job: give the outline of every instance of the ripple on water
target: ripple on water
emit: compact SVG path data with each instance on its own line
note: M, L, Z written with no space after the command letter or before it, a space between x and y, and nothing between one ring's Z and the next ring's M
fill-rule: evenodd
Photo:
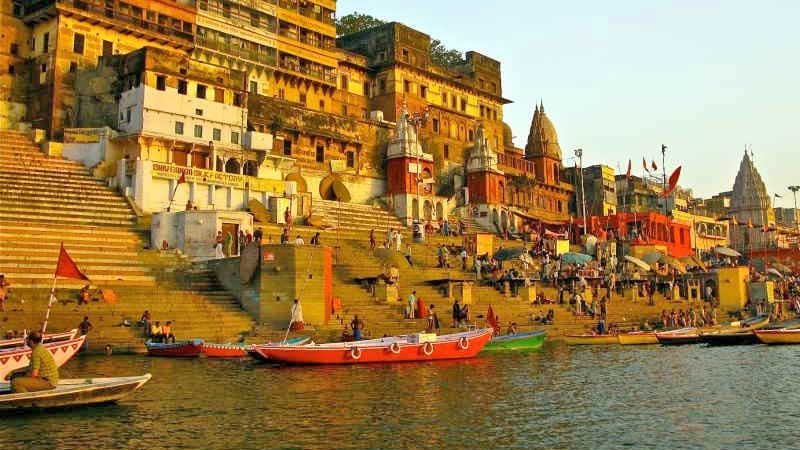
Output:
M668 449L723 448L749 449L794 447L799 409L797 349L790 347L750 347L706 348L698 346L676 348L646 347L568 347L549 344L542 352L496 354L459 362L341 367L280 367L237 361L154 359L140 356L86 357L68 363L62 377L117 376L151 372L154 379L132 398L117 405L38 414L12 415L0 420L0 448L231 449L323 448L426 449L507 448L607 449L626 448Z

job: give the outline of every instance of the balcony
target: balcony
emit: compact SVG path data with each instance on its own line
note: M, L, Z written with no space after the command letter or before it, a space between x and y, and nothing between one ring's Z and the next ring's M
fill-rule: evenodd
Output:
M317 10L315 10L314 5L303 1L307 6L301 6L299 0L278 0L278 6L284 9L293 11L303 16L331 26L335 26L335 12L317 5Z
M518 156L511 155L503 153L498 153L498 164L501 169L512 169L535 175L535 166L533 162Z
M326 70L304 64L295 59L289 58L281 58L278 66L282 69L321 81L326 83L336 85L336 73L334 69L330 69Z
M202 37L198 35L197 40L197 46L208 49L231 56L237 57L241 59L272 67L276 66L276 55L256 51L238 46L223 43L215 40Z

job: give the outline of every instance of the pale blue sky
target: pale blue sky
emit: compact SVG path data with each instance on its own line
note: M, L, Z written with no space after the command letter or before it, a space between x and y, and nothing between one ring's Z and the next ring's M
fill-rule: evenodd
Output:
M800 62L800 2L760 0L641 1L435 0L338 0L339 16L356 11L403 23L442 40L450 48L479 51L502 61L504 96L516 102L505 108L506 121L512 126L517 146L524 146L534 105L541 98L557 128L565 159L572 148L583 147L587 164L602 162L624 171L631 157L637 174L641 172L641 157L660 160L660 144L669 145L667 165L672 170L678 163L684 166L681 184L703 197L732 188L745 145L752 145L757 165L770 191L785 195L779 206L792 206L788 184L800 184L800 89L798 85Z

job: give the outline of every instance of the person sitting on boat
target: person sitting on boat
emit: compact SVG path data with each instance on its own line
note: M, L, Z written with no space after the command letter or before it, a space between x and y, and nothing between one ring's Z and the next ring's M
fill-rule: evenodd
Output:
M59 379L58 367L52 355L48 349L41 344L42 340L42 334L37 331L33 331L27 338L26 342L32 349L28 374L24 376L15 377L11 382L11 387L12 393L36 392L54 389L58 385Z
M354 341L359 341L363 339L363 335L364 321L359 319L358 315L355 315L353 320L351 321L350 326L353 332L352 336Z
M161 338L164 343L169 343L170 339L175 344L175 336L172 331L172 321L167 321L165 325L161 329Z
M507 329L506 335L513 335L517 334L517 323L512 321Z
M597 325L597 334L600 335L604 335L606 331L605 326L605 320L601 317L598 322Z
M150 338L152 343L158 343L162 342L162 338L163 336L162 332L162 328L159 321L157 321L151 326L150 333Z

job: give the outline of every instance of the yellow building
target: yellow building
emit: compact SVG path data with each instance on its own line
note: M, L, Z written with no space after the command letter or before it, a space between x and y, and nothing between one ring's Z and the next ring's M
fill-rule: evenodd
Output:
M0 58L0 129L16 127L19 123L24 121L27 110L28 88L31 75L31 65L24 62L30 51L30 31L17 16L21 7L18 4L5 0L0 3Z

